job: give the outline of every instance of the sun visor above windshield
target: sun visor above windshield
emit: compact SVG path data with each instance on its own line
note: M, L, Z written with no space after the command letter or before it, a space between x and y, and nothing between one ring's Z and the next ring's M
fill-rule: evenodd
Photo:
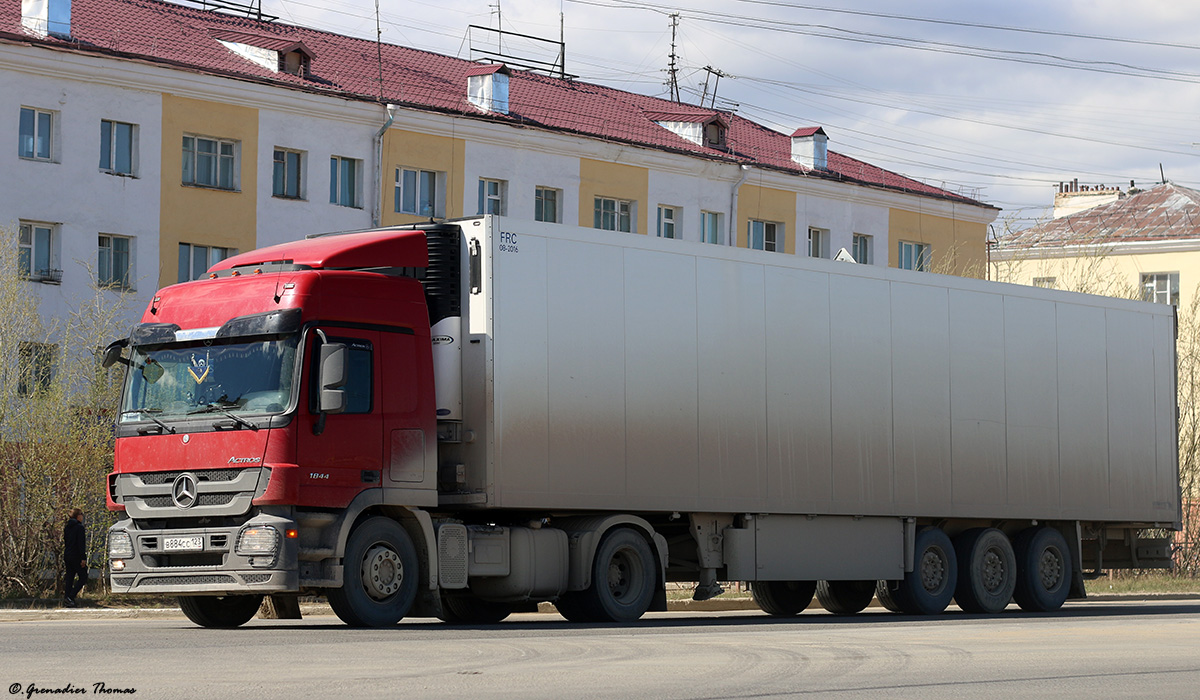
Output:
M316 269L357 269L387 267L406 267L423 268L428 266L428 253L425 232L417 230L379 230L365 232L330 235L271 246L229 257L210 268L210 272L273 263L284 263Z
M173 323L143 323L134 326L130 334L130 343L135 346L154 345L175 342L177 333L181 327Z
M302 310L298 308L288 308L237 317L225 322L216 332L216 338L261 335L290 334L299 330L302 323Z

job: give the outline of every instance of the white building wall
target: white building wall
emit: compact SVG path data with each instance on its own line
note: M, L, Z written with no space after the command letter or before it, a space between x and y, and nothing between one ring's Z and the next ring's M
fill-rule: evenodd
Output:
M700 242L700 215L702 210L722 213L724 217L723 228L728 229L733 187L742 173L737 165L706 163L699 163L690 160L686 163L697 166L692 172L680 171L651 170L649 176L648 235L657 235L657 209L659 205L682 207L682 214L677 224L678 237L684 240Z
M258 228L257 248L305 238L306 234L367 228L372 225L372 201L380 195L375 180L374 162L377 158L373 138L384 118L374 127L357 118L364 109L346 104L342 109L346 118L340 119L324 110L318 114L285 109L260 108L259 115L257 210ZM330 160L333 156L359 159L361 166L358 181L360 207L345 207L330 202ZM302 152L301 200L273 197L274 150L278 147ZM309 98L314 102L321 104L322 98Z
M559 213L561 223L576 224L580 183L580 162L578 157L555 154L527 147L520 140L502 144L468 139L465 147L463 187L464 214L473 215L478 211L478 185L480 178L504 180L507 184L505 215L518 219L534 220L535 192L537 187L547 187L560 190Z
M20 219L58 224L58 236L53 248L52 265L63 271L61 286L29 281L30 292L38 296L41 315L63 319L82 301L94 297L99 233L133 237L131 264L132 295L105 292L114 304L126 304L125 321L132 322L148 304L157 281L162 102L159 93L119 87L99 81L84 81L44 75L36 69L0 61L0 143L8 145L0 151L0 226L15 232ZM27 161L16 156L21 105L54 111L54 162ZM100 122L105 119L135 124L133 177L116 176L100 171Z
M829 257L834 257L841 248L852 251L853 234L872 235L872 251L874 264L888 266L888 246L889 208L852 199L835 198L816 193L801 192L797 197L797 252L803 252L801 242L805 240L808 228L813 227L826 230L830 232Z

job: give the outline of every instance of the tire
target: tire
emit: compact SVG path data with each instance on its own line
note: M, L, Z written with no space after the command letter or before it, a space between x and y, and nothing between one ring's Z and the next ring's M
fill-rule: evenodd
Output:
M1072 568L1067 541L1057 529L1044 527L1030 527L1019 534L1014 543L1017 566L1016 585L1012 596L1023 611L1044 612L1059 610L1069 595L1072 581Z
M928 527L918 532L915 537L913 570L895 584L895 588L891 592L892 601L902 613L914 615L933 615L943 612L956 594L956 586L959 579L959 568L954 546L945 532L938 528Z
M394 625L410 611L416 597L420 575L417 554L411 538L400 524L390 518L374 517L359 524L350 535L343 561L344 571L342 588L328 591L328 601L335 614L348 625L356 627L382 627Z
M994 528L978 528L964 532L955 540L954 547L957 553L958 577L954 595L955 602L965 611L973 613L997 613L1004 610L1012 599L1016 583L1016 558L1010 542L1004 533Z
M858 613L867 607L873 599L877 583L873 581L819 581L816 586L816 596L821 605L829 612L838 615L849 615Z
M450 624L481 625L496 624L507 618L513 611L513 605L509 603L490 601L470 595L442 595L442 606L443 614L440 619Z
M788 617L797 615L806 609L812 603L817 583L813 581L757 581L751 583L752 598L761 610L774 617Z
M894 613L903 613L902 609L896 601L894 589L899 585L899 581L880 580L876 582L875 597L884 608Z
M648 542L641 534L629 528L615 528L604 536L596 552L592 566L591 584L587 590L567 593L554 604L566 619L575 622L631 622L637 620L649 609L657 586L656 560Z
M263 595L235 595L231 596L181 596L178 600L182 610L189 620L202 627L211 628L236 628L247 622L256 615L263 600Z

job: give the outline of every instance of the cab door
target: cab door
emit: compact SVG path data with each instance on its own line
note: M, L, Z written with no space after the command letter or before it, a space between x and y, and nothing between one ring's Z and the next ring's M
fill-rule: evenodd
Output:
M346 506L362 489L380 486L382 472L383 426L380 393L380 342L379 332L335 327L322 328L326 341L322 341L319 333L309 332L306 344L306 377L301 404L308 409L299 411L301 421L297 460L300 467L300 499L302 505L336 507ZM347 382L342 388L346 394L346 409L341 413L321 416L317 411L316 374L319 345L323 342L346 344L348 352Z

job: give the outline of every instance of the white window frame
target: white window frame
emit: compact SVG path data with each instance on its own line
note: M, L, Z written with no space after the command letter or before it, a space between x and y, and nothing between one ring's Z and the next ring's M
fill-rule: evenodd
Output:
M133 291L133 282L134 241L133 237L102 233L98 235L98 249L97 286L109 289ZM119 255L116 244L119 240L124 242L125 268L122 276L115 275Z
M442 195L442 172L406 167L397 167L394 188L394 211L398 213L435 218L445 216ZM411 207L407 201L411 198ZM426 208L430 211L420 211Z
M18 381L17 392L18 396L30 396L49 389L57 375L58 357L58 346L55 344L21 341L18 346ZM44 371L38 371L41 364L48 364Z
M130 123L113 120L101 119L100 161L99 168L102 172L113 175L135 177L137 168L137 125ZM122 146L118 137L119 132L118 127L129 127L128 143ZM128 169L122 169L119 164L119 156L127 149L128 163ZM107 148L104 147L107 139Z
M506 215L507 211L506 203L507 197L507 181L489 178L480 178L478 186L478 214L483 215L487 214Z
M874 256L873 252L874 242L874 236L856 233L852 235L852 248L851 253L854 260L860 264L874 264Z
M1158 273L1144 273L1140 275L1142 294L1142 300L1156 303L1169 304L1179 306L1180 283L1178 272L1160 272Z
M666 205L658 205L656 233L658 237L673 239L680 238L682 227L681 217L682 207Z
M601 196L594 196L594 214L593 227L597 229L631 233L635 233L635 201Z
M330 204L351 208L362 208L362 194L363 160L354 158L334 155L330 159ZM353 170L347 182L346 171L348 166Z
M724 216L721 212L707 211L701 211L700 220L701 227L700 236L700 242L718 245L724 244L724 227L723 222Z
M754 219L749 219L747 223L747 248L772 252L783 252L785 248L784 223Z
M178 282L183 282L201 279L210 267L220 261L237 254L239 250L235 248L179 242L179 261L182 262L186 246L188 261L188 274L186 278L180 274ZM202 260L197 260L196 255L200 250L204 251ZM204 263L202 269L196 267L197 262Z
M55 111L26 106L22 106L20 110L18 148L18 154L21 159L42 162L55 162L56 150L57 145L55 135L58 117ZM32 132L27 134L22 128L21 122L24 118L26 112L30 113L32 120ZM45 142L45 155L40 154L39 143L43 138ZM30 151L25 152L25 139L29 140ZM47 124L43 125L41 117L46 117Z
M306 176L307 152L283 147L274 147L272 155L272 196L276 198L302 201L306 199ZM289 178L293 175L292 158L294 156L294 179L297 191L294 195L288 193ZM281 167L283 172L283 185L282 192L277 190L278 179L277 174Z
M810 226L808 229L806 253L808 257L815 258L829 258L829 247L830 233L828 230Z
M235 140L210 137L193 134L184 134L182 138L182 183L187 186L238 192L240 184L240 143ZM211 151L201 151L202 143L212 143L215 148ZM201 157L211 158L211 164L207 168L201 165Z
M535 190L535 220L550 223L562 223L561 211L562 190L554 188L538 186ZM547 218L547 207L551 208L549 214L551 218Z
M898 241L898 251L897 268L925 272L929 271L932 261L932 249L930 244L905 241Z
M53 223L21 220L18 226L18 274L27 280L51 284L60 284L62 277L62 269L58 264L59 226Z

